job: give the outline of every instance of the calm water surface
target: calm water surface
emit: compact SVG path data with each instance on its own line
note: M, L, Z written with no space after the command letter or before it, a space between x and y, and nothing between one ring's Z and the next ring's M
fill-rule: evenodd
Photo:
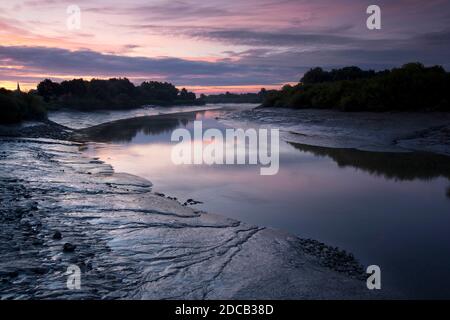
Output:
M171 133L175 128L182 127L193 130L193 120L202 118L204 130L210 127L224 129L228 127L216 119L223 112L215 110L182 115L176 120L169 120L158 123L144 119L113 124L101 131L97 139L105 143L92 145L88 152L113 165L116 171L131 173L148 178L154 185L154 191L177 197L181 201L191 198L205 202L196 208L220 214L253 224L281 229L298 235L304 238L313 238L334 246L338 246L351 252L365 265L375 264L381 267L383 288L398 288L408 297L450 297L450 162L448 158L429 154L409 153L379 153L317 147L281 142L280 149L280 169L278 174L273 176L260 176L258 166L216 165L174 165L171 161L171 149L175 143L170 142ZM239 126L245 123L235 123Z

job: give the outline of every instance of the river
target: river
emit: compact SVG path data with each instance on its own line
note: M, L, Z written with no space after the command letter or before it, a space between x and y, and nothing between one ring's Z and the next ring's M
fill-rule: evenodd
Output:
M381 267L383 288L399 290L410 298L450 298L450 197L449 192L450 162L448 157L430 153L408 152L389 152L325 147L289 141L290 130L284 130L280 145L280 169L277 175L261 176L257 165L175 165L171 160L171 151L174 145L170 138L174 128L185 128L193 132L193 120L203 120L203 129L216 128L223 132L227 128L241 128L258 127L268 124L272 127L290 128L292 124L271 118L269 122L263 123L250 117L239 116L239 112L247 112L251 106L245 105L236 108L215 106L215 110L197 111L202 108L182 110L198 112L182 115L178 121L157 125L151 123L129 126L126 121L113 124L97 143L91 143L85 152L112 165L116 172L127 172L152 180L154 191L176 197L181 202L191 199L203 202L194 206L200 210L219 214L255 225L283 230L304 238L312 238L352 252L364 265L377 265ZM105 114L81 115L68 112L51 114L51 119L67 125L74 124L78 128L104 122ZM178 111L182 109L160 109L149 108L131 113L107 113L108 120Z

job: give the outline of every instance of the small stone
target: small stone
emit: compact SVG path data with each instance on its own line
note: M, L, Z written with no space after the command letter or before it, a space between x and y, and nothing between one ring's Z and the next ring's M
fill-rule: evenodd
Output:
M63 251L66 252L73 252L75 249L76 247L77 246L70 243L65 243L63 247Z
M53 239L58 240L62 239L62 235L61 232L57 231L56 230L52 237Z

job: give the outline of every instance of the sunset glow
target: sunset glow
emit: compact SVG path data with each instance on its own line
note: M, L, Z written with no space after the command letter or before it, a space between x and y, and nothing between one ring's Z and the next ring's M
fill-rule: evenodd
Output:
M366 28L366 8L371 1L346 0L338 2L323 0L315 2L262 0L238 1L211 1L205 2L189 0L171 1L160 0L148 1L90 1L14 0L0 3L0 86L12 89L19 83L23 89L30 89L46 77L56 81L74 78L94 78L127 77L137 84L145 80L169 81L180 87L186 87L198 93L237 92L255 92L262 88L278 88L286 83L296 83L304 72L317 65L331 68L350 64L377 69L387 68L415 60L437 63L447 67L445 59L449 52L448 40L436 43L435 39L448 38L447 14L450 3L440 0L403 2L401 7L391 1L378 1L383 10L383 29L375 32ZM80 9L80 29L67 28L68 6L74 4Z

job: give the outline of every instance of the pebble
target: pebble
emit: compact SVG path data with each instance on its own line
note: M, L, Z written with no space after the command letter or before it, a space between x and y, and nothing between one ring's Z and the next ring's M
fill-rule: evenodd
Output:
M62 235L61 232L57 231L56 230L52 237L53 239L58 240L62 239Z
M66 252L74 252L76 247L77 246L70 243L65 243L63 247L63 251Z

